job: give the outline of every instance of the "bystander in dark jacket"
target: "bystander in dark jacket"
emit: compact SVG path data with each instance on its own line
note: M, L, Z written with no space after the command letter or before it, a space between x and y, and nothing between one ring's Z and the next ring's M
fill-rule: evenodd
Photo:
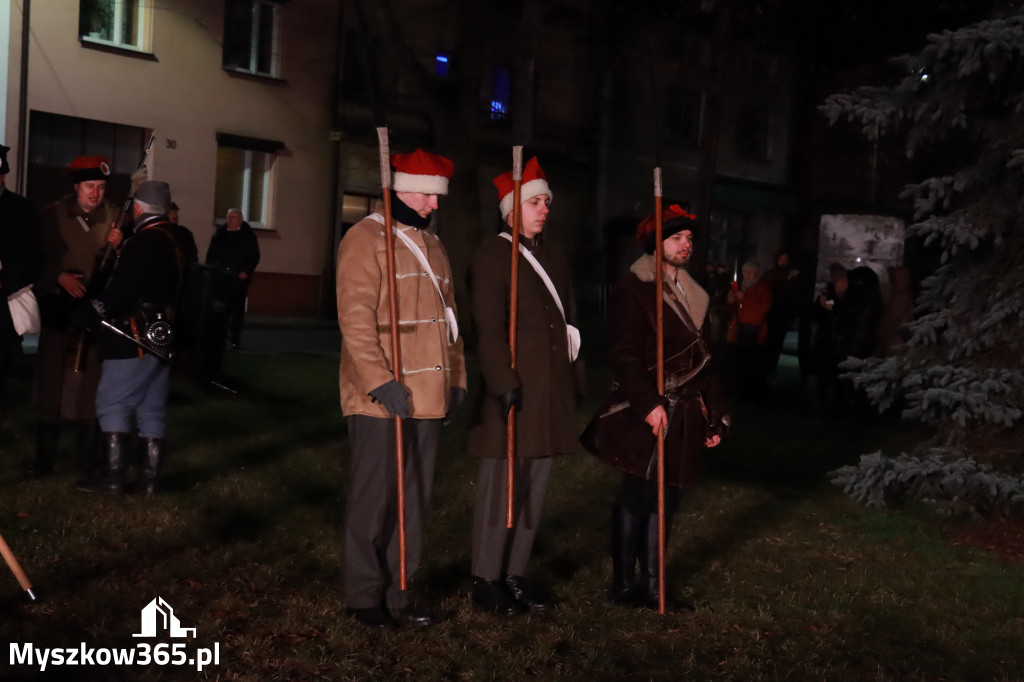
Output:
M226 308L229 340L233 348L238 349L246 310L247 297L253 274L260 260L260 251L257 237L249 224L244 221L241 211L237 209L229 209L226 218L226 224L218 229L211 239L206 258L206 264L213 266L223 268L235 276L234 286L229 293Z

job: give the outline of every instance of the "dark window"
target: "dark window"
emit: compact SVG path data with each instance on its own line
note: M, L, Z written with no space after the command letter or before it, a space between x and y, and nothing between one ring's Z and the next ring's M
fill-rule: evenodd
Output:
M738 112L737 119L736 142L736 152L739 157L748 159L764 161L770 160L771 152L771 130L772 118L770 113L765 107L754 104L749 104L741 107Z
M511 69L504 67L497 67L492 71L492 76L488 106L488 117L493 121L506 121L510 114L510 106L512 83L512 74Z
M443 77L447 77L449 73L450 55L447 53L441 52L436 55L435 60L436 75Z
M679 88L670 88L665 92L664 111L664 129L667 142L688 147L698 147L700 139L702 106L702 94L696 91Z
M226 5L224 31L223 68L267 76L277 76L278 70L276 44L280 8L278 3L265 0L228 0Z

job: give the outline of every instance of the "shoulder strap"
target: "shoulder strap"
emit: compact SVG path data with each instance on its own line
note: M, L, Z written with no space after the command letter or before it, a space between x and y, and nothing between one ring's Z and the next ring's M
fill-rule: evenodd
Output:
M552 281L543 267L532 253L521 244L519 244L519 251L530 264L547 288L555 303L559 310L564 322L566 321L563 305ZM498 235L511 243L513 238L508 232L502 232Z
M446 304L436 276L423 252L415 242L401 231L393 227L393 232L409 249L416 258L433 283L441 300L442 305ZM383 216L377 213L373 213L368 216L383 225L384 221Z
M425 255L416 243L401 230L396 229L392 226L393 233L404 243L420 264L433 283L445 315L445 320L448 326L449 334L452 344L458 340L458 326L455 313L446 303L437 278ZM375 212L367 216L384 226L384 217Z

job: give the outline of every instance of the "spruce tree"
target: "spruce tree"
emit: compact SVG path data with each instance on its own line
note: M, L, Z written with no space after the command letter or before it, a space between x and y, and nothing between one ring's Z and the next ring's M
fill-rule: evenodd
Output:
M907 186L901 196L913 202L914 218L907 232L941 251L941 265L922 282L908 341L896 357L846 362L854 380L881 411L898 404L904 417L933 424L943 453L1007 464L1022 459L1021 407L1024 394L1024 102L1024 9L1009 15L929 36L921 52L894 59L904 75L895 86L867 87L829 97L821 108L833 124L844 120L858 125L869 140L882 135L900 137L910 158L928 158L934 175Z

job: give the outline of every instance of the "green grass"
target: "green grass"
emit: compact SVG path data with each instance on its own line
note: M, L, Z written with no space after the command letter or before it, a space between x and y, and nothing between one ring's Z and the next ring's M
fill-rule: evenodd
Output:
M133 647L141 608L158 594L174 607L184 626L198 628L197 646L221 645L221 663L200 673L188 668L52 669L40 679L380 680L548 680L1024 680L1020 643L1024 640L1024 569L947 541L940 523L915 511L866 510L828 484L825 472L880 447L905 450L921 433L895 421L819 420L790 395L770 408L741 408L730 440L710 456L705 478L684 498L670 547L670 583L699 606L692 616L662 616L612 606L607 602L609 506L618 476L585 454L562 458L556 465L531 576L552 588L561 605L551 616L498 620L472 611L468 598L470 512L476 464L461 449L470 409L445 431L425 560L413 588L449 616L428 631L367 632L345 614L340 565L345 486L345 427L338 408L335 361L325 358L231 354L227 371L244 390L241 398L226 397L178 380L173 395L164 492L155 500L93 498L74 491L68 452L54 478L26 480L19 469L32 450L32 414L17 405L0 433L0 530L20 560L42 599L28 604L11 575L0 574L0 641L43 646ZM591 372L592 397L579 412L581 427L599 397L608 374L599 367ZM6 651L0 661L0 680L32 677L25 666L10 668ZM8 387L12 398L26 393L24 380Z

